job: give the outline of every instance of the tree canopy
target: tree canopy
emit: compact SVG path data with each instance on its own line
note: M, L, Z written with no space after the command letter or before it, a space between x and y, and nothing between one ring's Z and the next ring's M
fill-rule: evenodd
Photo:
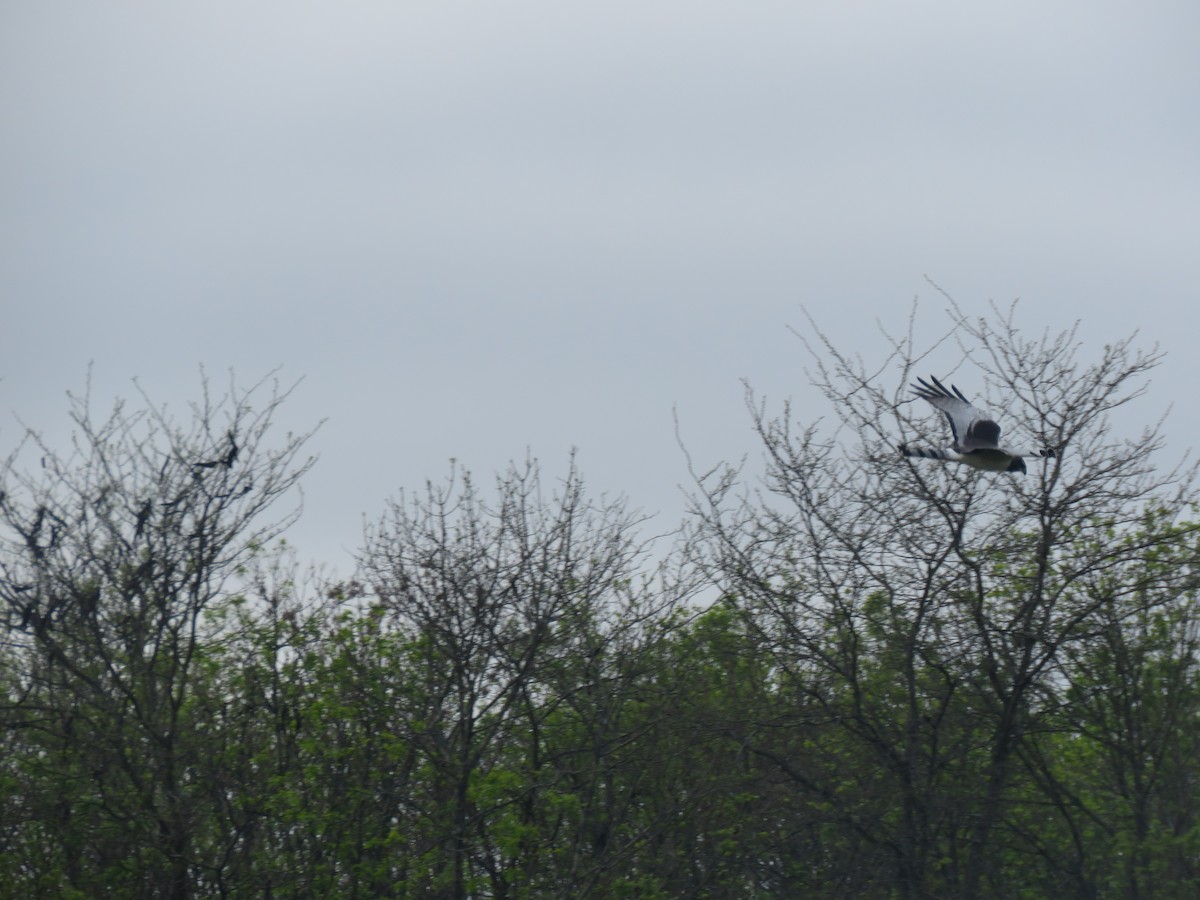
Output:
M976 320L955 310L945 338L921 348L909 333L889 339L890 355L868 366L810 327L804 337L823 410L772 409L747 388L751 427L765 466L692 471L690 515L663 539L624 500L590 496L577 468L551 483L535 459L512 464L485 487L461 469L390 501L362 537L354 578L331 584L306 574L280 539L297 512L308 435L276 435L271 423L290 392L268 382L213 395L208 383L182 423L144 397L98 416L89 397L73 400L74 445L65 453L29 434L0 468L0 879L14 895L45 897L878 897L883 898L1194 897L1200 889L1199 547L1192 468L1162 464L1163 442L1155 423L1133 436L1116 431L1110 414L1142 398L1161 356L1124 339L1093 353L1072 331L1026 338L1002 310ZM902 456L895 444L945 427L906 385L928 372L969 382L1020 436L1061 450L1021 476Z

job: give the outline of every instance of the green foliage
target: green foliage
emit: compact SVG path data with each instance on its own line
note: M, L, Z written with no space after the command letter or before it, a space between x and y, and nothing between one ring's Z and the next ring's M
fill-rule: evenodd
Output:
M273 611L239 593L210 608L210 633L193 654L191 686L176 719L192 884L199 890L338 896L673 897L898 896L900 835L910 835L922 889L932 896L955 890L986 764L987 688L930 626L918 629L913 610L878 591L862 598L854 678L840 683L782 656L736 599L726 598L695 616L673 614L631 648L608 642L595 656L552 655L501 722L495 710L474 720L477 746L448 726L437 676L452 664L424 635L390 625L378 606L347 596L344 586L307 611L286 603ZM1199 884L1200 823L1190 794L1200 753L1196 607L1189 592L1146 604L1146 567L1188 565L1181 543L1140 563L1132 593L1114 571L1105 577L1113 600L1098 610L1095 637L1063 653L1057 690L1021 751L1025 768L1008 785L997 856L1012 897L1116 895L1193 896ZM134 895L169 859L154 856L156 795L143 794L133 754L156 752L121 708L86 704L64 681L51 712L73 728L69 742L37 728L19 685L6 683L6 715L25 724L7 731L0 785L5 811L3 876L34 896ZM587 626L599 634L613 626L597 613ZM99 783L94 761L113 767ZM458 846L463 869L450 866Z
M709 516L664 565L647 573L647 553L623 504L589 502L574 471L550 494L532 463L504 473L491 500L462 474L389 512L368 535L357 580L322 586L300 577L270 528L254 524L270 497L254 494L264 477L280 491L291 477L247 443L237 460L257 473L181 464L178 433L161 460L127 444L120 457L102 440L80 472L59 471L22 501L0 493L0 601L0 880L7 895L40 897L251 896L380 898L1191 897L1200 892L1200 605L1200 526L1152 491L1126 490L1085 472L1067 486L999 490L975 479L927 484L922 474L879 461L839 469L825 446L759 421L776 463L771 487L794 511L739 505L727 519L714 490ZM227 439L225 427L199 429L203 460ZM51 514L74 527L44 537Z

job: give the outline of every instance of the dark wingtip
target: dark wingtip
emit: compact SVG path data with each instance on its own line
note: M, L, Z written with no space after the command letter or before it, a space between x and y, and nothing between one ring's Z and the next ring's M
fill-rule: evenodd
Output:
M961 391L953 384L949 390L936 376L930 375L930 383L920 377L916 378L919 384L910 384L914 393L925 399L929 399L933 397L956 398L968 403L970 402Z
M965 402L969 402L963 393L953 383L948 390L936 377L931 375L931 379L943 395L947 397L956 397Z
M944 393L922 378L918 376L917 383L910 383L911 391L923 399L930 399ZM937 379L931 376L936 385Z

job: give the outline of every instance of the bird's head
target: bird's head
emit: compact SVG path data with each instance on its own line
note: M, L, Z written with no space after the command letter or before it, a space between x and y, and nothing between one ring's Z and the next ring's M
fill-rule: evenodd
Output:
M1027 474L1027 467L1025 461L1022 457L1014 457L1010 463L1006 471L1009 472L1019 472L1022 474Z

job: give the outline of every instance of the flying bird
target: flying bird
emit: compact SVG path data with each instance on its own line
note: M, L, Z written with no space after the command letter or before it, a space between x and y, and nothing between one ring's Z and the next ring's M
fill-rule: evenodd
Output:
M905 444L899 444L899 451L906 456L959 462L980 470L1027 473L1025 458L1052 458L1058 455L1054 449L1016 450L1001 446L999 442L1001 430L998 424L972 405L957 387L952 384L949 390L935 377L931 376L932 384L918 377L919 385L912 385L913 392L946 415L954 440L950 447L940 449L912 448Z

